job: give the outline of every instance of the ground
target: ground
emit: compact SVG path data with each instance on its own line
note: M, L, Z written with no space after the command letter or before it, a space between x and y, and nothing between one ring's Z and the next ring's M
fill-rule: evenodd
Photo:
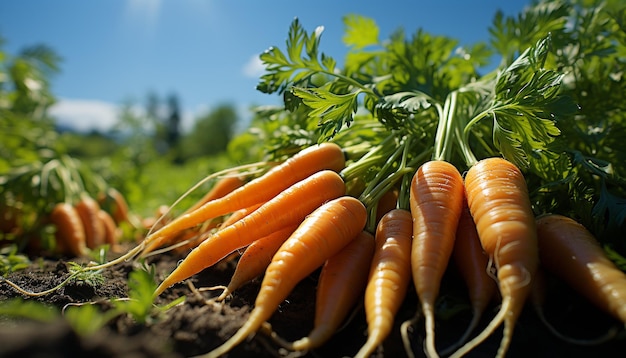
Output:
M0 357L65 357L72 356L109 357L187 357L206 353L231 336L245 321L259 287L259 281L254 281L234 293L231 299L222 304L206 302L208 298L218 295L220 291L203 291L194 293L191 289L226 284L235 266L235 260L205 270L186 283L175 285L157 299L156 305L166 305L182 295L188 297L184 303L173 307L144 324L138 324L128 315L118 316L93 335L79 335L61 318L45 323L25 319L15 320L0 316ZM552 336L539 321L531 307L527 306L515 328L515 333L508 357L586 357L592 354L597 357L623 356L626 351L626 340L622 327L619 337L603 344L589 347L566 343ZM288 352L278 346L265 333L259 333L234 349L228 357L338 357L353 356L365 341L367 326L362 308L357 307L351 319L324 347L305 353ZM590 337L600 335L617 322L593 308L565 287L558 286L559 301L555 298L549 299L546 311L553 323L563 331L573 336ZM106 282L96 288L74 283L46 296L30 299L48 303L60 309L70 303L99 302L99 306L106 310L110 298L127 296L128 275L136 263L126 262L105 270ZM284 339L293 340L306 335L312 327L316 281L318 271L300 283L271 319L272 328ZM461 334L470 317L462 301L462 284L454 273L449 272L442 288L437 326L437 344L443 348ZM32 292L38 292L52 287L68 275L67 260L56 258L38 258L25 270L10 274L7 278ZM403 305L398 313L392 333L374 357L408 357L400 333L400 324L412 318L416 311L418 303L412 285ZM150 258L147 263L155 267L161 279L170 271L181 257L165 254ZM494 357L502 334L500 329L494 336L470 353L467 357ZM408 330L414 357L422 357L423 321L419 321ZM7 285L0 283L0 302L20 295ZM482 326L486 324L498 307L496 302L483 321Z

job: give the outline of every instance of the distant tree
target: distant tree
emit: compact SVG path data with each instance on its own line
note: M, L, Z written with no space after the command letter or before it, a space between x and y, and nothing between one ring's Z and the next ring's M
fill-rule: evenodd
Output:
M180 136L180 122L181 120L178 97L173 93L168 100L169 114L167 122L167 134L166 139L170 147L175 147L178 143Z
M196 120L191 132L186 135L182 144L184 156L189 158L207 155L214 155L226 151L228 144L235 134L235 129L238 121L238 117L235 108L229 104L221 104L213 110Z

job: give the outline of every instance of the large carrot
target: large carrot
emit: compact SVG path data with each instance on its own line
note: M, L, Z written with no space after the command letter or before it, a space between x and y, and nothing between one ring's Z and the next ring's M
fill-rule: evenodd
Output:
M57 244L63 253L78 256L83 256L87 254L88 250L86 246L85 233L82 222L76 210L71 204L63 202L56 204L50 214L50 222L56 227L55 238Z
M464 195L463 180L458 170L451 164L445 161L429 161L420 166L413 178L410 190L410 205L413 218L413 239L411 256L413 279L417 294L420 300L425 320L426 338L426 350L429 356L436 357L434 320L436 300L438 296L442 278L446 270L453 249L456 231L463 205Z
M220 302L237 289L253 279L262 275L270 263L274 255L287 238L295 231L297 225L295 224L286 227L275 232L254 242L248 246L240 257L234 272L229 283L222 293L215 299Z
M304 149L283 163L273 168L260 177L235 190L223 197L206 203L192 212L180 216L157 231L151 234L145 239L146 244L163 236L168 236L213 218L231 213L237 210L267 201L277 195L290 186L308 177L312 174L324 170L332 170L337 172L344 168L345 164L344 154L339 146L330 142L327 142Z
M540 217L536 220L540 260L542 267L566 282L571 287L599 308L626 324L626 274L617 267L608 257L593 235L581 224L570 218L560 215L553 214Z
M288 348L299 351L314 349L324 344L337 330L363 293L367 284L368 274L375 248L375 240L372 234L362 231L358 236L338 253L328 259L322 268L316 293L316 299L314 323L314 327L308 336L293 342Z
M345 185L340 175L327 169L298 182L276 196L244 218L218 231L195 248L158 287L155 294L157 295L171 285L189 277L214 264L234 250L241 248L284 227L302 222L305 217L326 201L340 197L345 194Z
M253 309L244 325L225 343L208 353L205 357L219 357L229 352L232 348L246 339L249 335L254 333L269 319L280 304L290 293L297 283L313 272L317 268L323 265L326 260L336 254L360 233L364 228L367 218L367 212L363 204L357 199L348 196L344 196L325 203L309 215L276 253L266 271Z
M354 358L368 358L376 348L381 344L391 331L396 314L404 300L411 278L411 268L410 253L413 229L411 213L407 210L401 209L393 209L383 216L377 226L375 237L375 250L369 272L364 301L366 317L368 328L368 339Z
M497 293L497 285L495 279L488 273L489 265L489 259L483 250L478 235L476 227L468 208L465 200L464 205L458 225L452 257L458 271L465 282L467 287L469 300L472 312L472 318L465 332L456 343L446 349L446 352L442 352L443 355L457 348L464 343L478 324L486 309Z
M101 209L97 201L87 194L83 194L80 200L75 204L75 208L78 213L83 225L85 232L86 246L92 249L105 243L106 230L102 221L98 217L98 213Z
M487 338L504 322L503 337L496 356L505 356L511 341L515 324L530 293L533 278L538 267L537 239L534 216L532 211L524 176L514 164L502 158L488 158L480 161L469 169L465 178L465 185L468 204L476 225L482 247L495 265L502 302L499 312L482 332L454 353L451 357L461 357Z
M569 336L561 332L549 321L544 312L544 306L547 299L548 283L548 276L549 274L541 264L536 273L531 292L529 296L529 300L537 315L548 331L549 331L557 338L565 342L576 345L591 346L602 344L614 339L620 331L620 325L615 325L613 326L603 334L592 338L577 338ZM538 235L539 243L543 239ZM541 244L539 244L540 248L541 250Z

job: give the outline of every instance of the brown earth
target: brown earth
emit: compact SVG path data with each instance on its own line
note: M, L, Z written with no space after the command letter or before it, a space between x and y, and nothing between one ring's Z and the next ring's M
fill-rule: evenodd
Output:
M183 283L168 289L155 303L162 306L185 294L187 298L184 303L173 307L144 324L138 324L128 315L118 316L96 333L88 336L78 334L61 318L45 323L32 320L11 318L0 316L0 357L66 357L73 356L108 357L187 357L206 353L232 335L243 324L254 301L260 282L254 281L234 293L231 299L222 304L207 303L207 299L218 295L220 291L204 291L194 294L191 289L226 284L233 271L235 262L218 264L193 277L190 285ZM622 357L626 351L626 338L622 327L618 338L603 344L589 347L571 344L554 338L538 320L533 310L527 306L516 326L508 357ZM265 333L259 333L234 349L228 357L338 357L353 356L365 341L367 328L362 308L357 308L352 318L324 347L305 353L288 352L278 346ZM601 335L616 322L590 306L567 288L556 282L551 291L546 311L551 322L563 332L575 337L588 338ZM105 270L106 283L96 288L83 284L71 284L43 297L27 299L43 302L61 309L69 303L99 302L98 306L105 310L111 305L107 299L127 296L128 275L136 264L128 262ZM272 328L284 339L293 340L306 335L312 326L316 282L318 271L300 283L271 319ZM441 292L437 325L437 342L439 347L444 347L454 341L461 333L471 317L463 298L463 285L452 270L445 278ZM61 282L68 274L66 260L36 258L30 268L8 275L9 280L32 292L44 291ZM409 292L397 317L393 332L374 357L407 357L400 333L400 324L414 316L418 302L411 286ZM470 353L467 357L494 357L501 337L501 329L492 337ZM148 263L155 265L160 279L171 270L180 258L165 254L148 259ZM422 357L423 320L408 329L414 357ZM0 301L21 296L6 284L0 282ZM498 306L494 304L481 323L482 328L493 315Z

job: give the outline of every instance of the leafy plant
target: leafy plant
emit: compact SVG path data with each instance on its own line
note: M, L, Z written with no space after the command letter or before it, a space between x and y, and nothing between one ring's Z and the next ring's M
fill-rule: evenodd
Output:
M273 111L267 118L285 118L279 131L268 133L269 138L285 138L305 128L301 136L318 141L332 140L348 148L347 152L354 154L352 145L367 148L344 172L347 182L361 176L369 185L363 197L373 200L389 185L402 182L403 173L411 172L432 152L435 157L448 160L460 169L467 168L478 159L493 156L503 156L523 169L532 192L535 213L558 212L575 217L593 230L601 241L626 253L626 242L615 233L626 231L626 173L620 164L626 159L625 133L623 64L626 52L625 11L616 2L576 1L535 1L516 16L505 16L498 11L489 29L490 41L460 47L456 40L443 36L435 36L419 28L411 37L398 30L386 41L379 41L377 27L374 20L356 15L346 16L344 41L349 49L341 69L333 58L321 52L322 26L308 33L297 19L291 23L285 51L273 46L260 56L267 69L257 87L261 92L283 94L284 107ZM293 142L276 140L270 149L275 152L293 146ZM494 55L501 57L495 69L484 72Z
M27 268L31 263L28 257L22 254L18 254L18 247L15 245L11 245L1 248L0 249L0 276L4 276L9 273L21 270Z
M128 300L114 300L113 303L117 310L121 312L129 313L138 323L142 324L146 322L154 311L153 303L154 299L153 294L157 286L155 279L154 273L146 270L135 270L130 273L128 282L129 288Z

